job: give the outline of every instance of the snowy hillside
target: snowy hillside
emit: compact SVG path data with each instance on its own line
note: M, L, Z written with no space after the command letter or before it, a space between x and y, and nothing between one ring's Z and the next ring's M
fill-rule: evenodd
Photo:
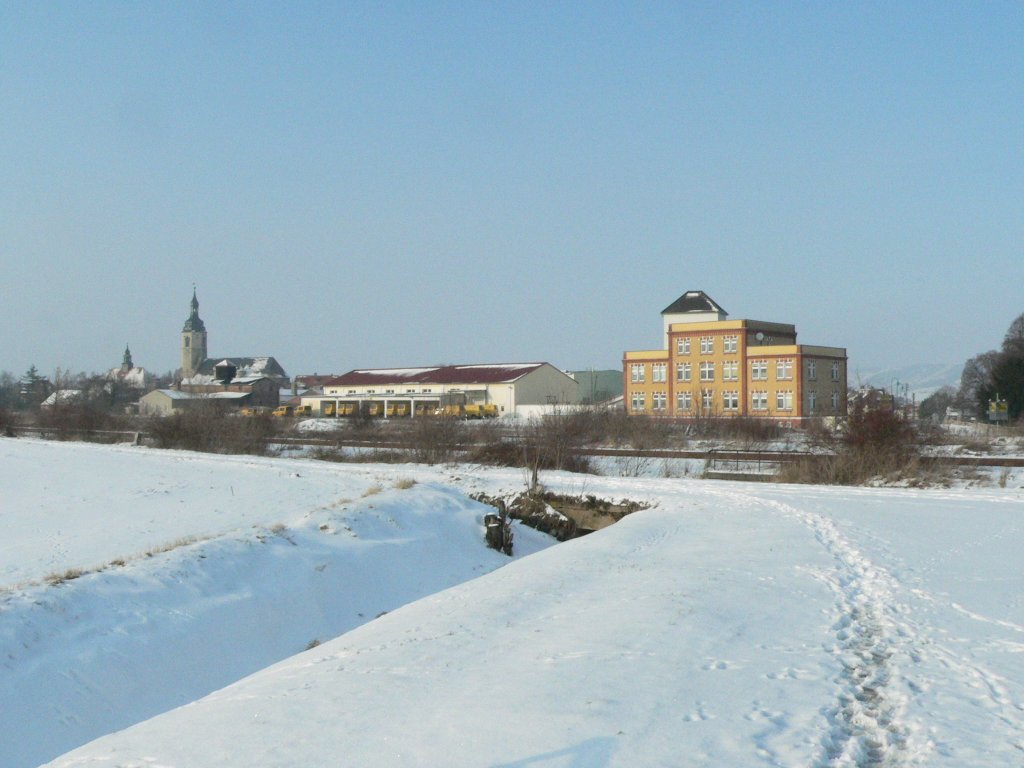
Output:
M1024 746L1024 580L1018 553L1024 544L1024 495L1020 489L923 490L830 488L546 474L543 480L555 490L653 502L655 507L583 539L548 547L521 529L516 534L535 554L510 561L479 546L481 507L465 497L468 492L508 493L521 487L522 473L494 469L324 465L312 462L211 457L133 449L0 441L0 479L18 504L3 507L5 584L0 613L2 684L4 766L29 766L69 748L68 739L149 716L162 695L164 709L189 700L180 678L211 691L231 675L255 673L206 697L54 758L55 766L573 766L1001 766L1019 764ZM144 553L123 565L54 586L36 582L55 569L98 564L128 553ZM145 549L193 533L205 540L146 558ZM61 466L64 483L45 480L52 466ZM224 670L236 654L250 670ZM112 492L105 506L98 497L105 478ZM78 515L70 536L63 522ZM323 644L299 653L313 637Z
M384 469L45 442L0 440L0 487L4 488L0 519L5 535L0 541L0 709L0 767L36 765L86 741L194 699L406 603L506 564L509 559L483 546L482 515L489 510L451 488ZM517 534L517 553L525 554L555 542L527 528Z
M852 371L849 380L850 386L856 387L861 385L877 387L888 391L899 383L901 393L906 390L907 396L914 395L919 402L944 386L959 387L964 362L957 363L939 363L908 365L895 368L882 370Z

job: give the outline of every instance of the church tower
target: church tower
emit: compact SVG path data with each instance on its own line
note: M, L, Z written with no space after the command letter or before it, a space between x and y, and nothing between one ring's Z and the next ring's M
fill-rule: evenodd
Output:
M194 288L191 304L191 312L183 327L181 349L181 369L183 378L189 378L193 376L207 357L207 335L205 326L198 313L199 305Z

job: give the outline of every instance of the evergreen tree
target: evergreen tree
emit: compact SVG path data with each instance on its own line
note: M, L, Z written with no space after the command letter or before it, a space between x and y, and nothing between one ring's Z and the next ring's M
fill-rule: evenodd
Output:
M34 363L19 382L19 394L21 408L37 408L49 395L52 391L52 387L48 379L40 375Z

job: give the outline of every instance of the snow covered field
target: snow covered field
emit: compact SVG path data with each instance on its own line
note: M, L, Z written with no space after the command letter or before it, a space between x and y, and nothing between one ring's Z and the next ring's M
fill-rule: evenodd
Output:
M589 537L557 545L521 527L515 534L523 552L512 561L482 547L484 507L466 498L469 492L513 493L524 485L521 471L478 468L324 464L311 461L212 456L131 448L4 440L0 442L0 659L0 764L19 768L51 760L59 766L543 766L1007 766L1024 762L1024 493L1018 488L947 490L855 489L545 473L541 478L553 491L650 502L655 505Z

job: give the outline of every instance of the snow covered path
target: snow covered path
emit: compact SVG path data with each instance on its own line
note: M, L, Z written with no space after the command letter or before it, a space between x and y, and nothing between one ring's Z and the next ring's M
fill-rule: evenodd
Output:
M1024 509L1018 494L984 494L967 514L963 494L939 491L921 494L882 490L848 490L849 502L838 509L830 489L810 489L800 504L794 504L786 489L766 489L756 501L803 520L834 559L834 568L822 575L836 596L833 652L841 665L835 704L828 712L830 727L818 765L1018 765L1024 757L1024 628L1020 622L1024 576L1019 551L1024 535Z
M464 494L512 492L522 486L522 473L497 469L361 466L191 457L212 474L245 471L291 505L223 529L196 546L56 587L38 585L13 591L0 609L0 641L44 617L53 622L48 654L26 654L13 643L0 648L8 659L0 685L0 708L15 713L2 740L44 737L67 719L86 718L99 700L132 717L132 682L173 691L188 658L209 683L221 664L217 633L235 625L248 592L296 602L285 618L229 633L227 648L284 660L200 700L74 750L51 765L160 766L500 766L522 768L709 765L776 766L1006 766L1024 761L1024 498L1019 489L921 490L854 489L546 474L543 480L552 490L649 501L656 506L589 537L545 549L496 569L479 548L478 510ZM299 617L318 612L346 632L296 656L283 658L311 635ZM144 450L134 473L146 487L177 467ZM318 588L317 564L354 587L342 598ZM145 633L117 618L126 593L149 585L131 609ZM345 505L312 505L322 481L350 497ZM366 623L362 606L413 599L430 594ZM15 544L20 572L31 573L31 548ZM279 644L266 629L293 624L297 629ZM139 515L118 502L106 511L115 519ZM104 448L87 455L93 472L101 472ZM78 551L111 554L98 543L77 542ZM0 755L0 765L21 768L35 763ZM166 641L185 628L191 640L177 648ZM357 491L378 482L382 493L363 498ZM395 488L397 477L417 479L414 489ZM114 594L104 578L129 577ZM201 587L203 573L228 590ZM36 708L23 713L17 696L27 696ZM272 535L270 520L287 521L287 528ZM185 530L210 527L200 515ZM106 594L111 611L93 612ZM119 466L127 449L110 450Z

